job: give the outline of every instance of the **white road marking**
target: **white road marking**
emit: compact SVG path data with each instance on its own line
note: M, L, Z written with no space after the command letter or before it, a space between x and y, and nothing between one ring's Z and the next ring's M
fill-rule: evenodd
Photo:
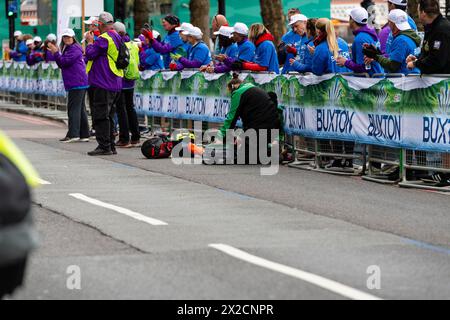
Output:
M42 185L50 185L53 184L45 180L38 178L38 183Z
M350 299L357 300L383 300L377 297L339 283L314 274L280 264L255 256L230 246L223 244L210 244L209 247L216 249L233 257L261 267L290 276L312 284Z
M163 226L168 225L166 222L148 217L139 213L134 212L128 209L120 207L100 201L89 197L79 193L75 193L73 194L69 194L70 196L97 206L103 207L125 215L132 218L149 224L155 226Z

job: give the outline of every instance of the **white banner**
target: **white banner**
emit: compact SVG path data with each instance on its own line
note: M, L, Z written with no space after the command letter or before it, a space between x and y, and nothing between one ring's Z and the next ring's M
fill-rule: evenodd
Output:
M70 20L75 17L77 18L82 17L82 0L58 0L57 9L57 27L58 43L61 39L61 34L63 30L70 27ZM104 0L85 0L85 17L98 16L104 9ZM75 27L75 29L81 29L81 25Z

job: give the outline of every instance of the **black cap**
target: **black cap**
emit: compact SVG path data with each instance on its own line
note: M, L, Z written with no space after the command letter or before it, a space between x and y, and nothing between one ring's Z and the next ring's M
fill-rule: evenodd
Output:
M166 21L170 24L173 25L179 26L181 22L179 18L177 16L173 15L169 15L171 14L167 15L164 19Z

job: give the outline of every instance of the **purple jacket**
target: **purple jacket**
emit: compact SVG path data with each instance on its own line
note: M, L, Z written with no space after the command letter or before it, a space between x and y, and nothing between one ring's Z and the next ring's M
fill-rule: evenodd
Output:
M47 50L46 49L45 56L45 62L49 62L56 61L55 58L54 54L51 51Z
M88 87L88 78L86 72L86 67L85 63L83 59L83 51L82 46L76 43L65 47L62 53L58 52L54 55L56 63L60 67L62 72L62 76L65 88L68 91L72 89L79 88Z
M380 45L380 49L383 54L387 53L386 52L386 47L387 41L389 37L391 30L388 24L382 28L382 29L379 34Z
M89 61L93 61L92 67L88 75L89 85L95 87L107 90L107 91L118 92L122 90L122 77L119 77L110 70L107 53L108 49L108 41L100 36L94 43L87 46L86 49L86 57ZM119 34L114 31L108 31L108 35L112 37L117 48L119 48L120 42L122 41Z

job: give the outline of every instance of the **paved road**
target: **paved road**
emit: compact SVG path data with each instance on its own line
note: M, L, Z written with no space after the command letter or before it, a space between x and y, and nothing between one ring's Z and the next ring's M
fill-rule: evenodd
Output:
M65 126L45 120L0 112L0 128L8 133L26 153L48 184L36 190L34 211L41 236L41 247L32 257L25 287L14 297L37 299L65 298L86 299L96 298L113 299L347 299L373 298L392 299L450 299L450 231L449 195L382 186L356 179L302 171L283 167L277 176L260 176L258 167L234 166L230 167L176 166L169 160L146 161L137 149L120 151L118 156L92 159L84 154L95 147L95 143L63 145L56 140L65 134ZM66 285L69 266L79 266L81 273L81 290L69 290ZM368 267L381 274L381 289L368 289Z

